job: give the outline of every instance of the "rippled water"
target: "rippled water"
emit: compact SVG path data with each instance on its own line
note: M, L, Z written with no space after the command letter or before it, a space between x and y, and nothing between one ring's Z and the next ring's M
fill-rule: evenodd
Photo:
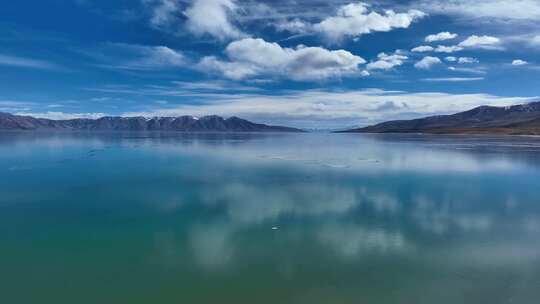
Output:
M404 135L303 134L230 135L164 134L38 134L0 133L0 302L5 303L435 303L538 303L540 296L540 139L528 138L451 137Z

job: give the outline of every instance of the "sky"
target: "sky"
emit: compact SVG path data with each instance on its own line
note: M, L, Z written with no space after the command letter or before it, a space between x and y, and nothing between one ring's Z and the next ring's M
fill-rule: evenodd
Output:
M152 116L208 115L237 116L258 122L316 129L327 129L363 126L383 121L452 113L483 105L503 106L540 100L540 0L385 0L381 1L305 0L60 0L19 0L4 2L0 8L0 111L56 119L110 116Z

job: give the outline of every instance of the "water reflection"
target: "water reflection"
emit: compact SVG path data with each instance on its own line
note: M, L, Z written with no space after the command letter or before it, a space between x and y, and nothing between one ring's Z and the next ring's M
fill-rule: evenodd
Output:
M370 254L374 253L383 254L394 254L401 253L411 246L405 239L402 233L398 231L391 231L390 229L374 228L369 228L356 224L333 223L324 225L317 233L317 238L323 246L335 251L345 258L354 258L364 254Z
M402 136L368 136L321 134L211 135L55 134L49 136L0 136L0 175L2 195L0 199L0 230L7 238L0 260L9 261L24 252L25 239L31 245L38 241L60 258L63 267L73 267L70 262L97 265L109 261L125 271L122 275L157 273L164 278L174 272L176 278L196 290L207 290L238 281L240 286L248 285L266 295L270 304L285 298L285 302L299 303L308 298L313 303L324 303L331 299L345 303L370 302L399 303L402 296L416 303L497 302L504 302L510 297L529 303L538 294L540 277L540 207L537 194L540 183L540 140L532 138L483 138ZM504 289L508 275L521 285L514 290ZM478 282L467 301L460 297L473 281ZM75 259L69 246L86 249ZM281 294L292 281L297 282L290 294ZM242 302L242 295L229 295L228 301ZM189 299L205 302L205 296L198 294ZM84 254L90 244L95 247L93 254ZM329 278L333 279L333 291L326 289ZM316 293L301 282L321 288ZM412 296L421 289L424 301ZM176 300L186 300L185 293L176 295ZM122 258L133 255L135 261Z
M530 236L530 231L538 228L538 205L526 196L516 199L526 206L527 212L508 207L508 200L504 195L481 193L461 192L457 189L448 189L444 186L417 185L418 189L410 189L410 183L392 190L386 183L358 180L349 175L345 178L333 177L332 182L313 180L307 185L302 182L289 182L285 185L269 186L265 181L258 181L256 176L247 177L248 181L243 184L236 182L202 191L204 195L195 201L220 211L215 216L216 225L200 225L195 228L191 238L195 257L202 260L205 266L221 265L226 262L234 262L234 253L247 245L235 237L261 228L268 235L276 234L280 237L298 237L318 242L319 250L328 250L346 258L361 257L367 253L392 254L411 254L412 249L438 254L439 246L446 247L448 239L459 239L458 244L475 249L471 254L471 261L478 259L481 253L485 253L485 259L496 258L502 263L501 258L517 259L517 255L504 255L505 251L523 247L527 257L532 251L528 240L519 241L525 236ZM407 192L416 192L425 187L433 187L430 192L410 197ZM488 242L497 248L498 254L489 253L494 248L477 243ZM454 243L455 249L465 250L456 256L469 252ZM280 229L276 232L269 229L276 226Z

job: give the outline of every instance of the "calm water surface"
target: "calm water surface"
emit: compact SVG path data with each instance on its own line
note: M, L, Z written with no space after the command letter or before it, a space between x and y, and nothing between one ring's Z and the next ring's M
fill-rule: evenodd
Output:
M36 134L0 133L0 303L116 303L312 303L440 303L540 303L540 139L518 138L347 135L343 134L194 135L180 134Z

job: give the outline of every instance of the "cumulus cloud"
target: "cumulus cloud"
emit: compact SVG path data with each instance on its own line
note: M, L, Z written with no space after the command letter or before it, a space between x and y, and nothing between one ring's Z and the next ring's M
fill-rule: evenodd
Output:
M456 62L457 60L457 58L453 56L449 56L445 57L445 60L449 62Z
M495 49L500 48L499 46L500 42L501 42L499 38L485 35L483 36L472 35L465 40L460 43L459 44L460 47L467 48L474 48Z
M464 48L461 46L446 46L440 45L433 51L440 53L452 53L462 51Z
M187 18L186 28L192 33L198 36L209 35L220 40L236 39L245 36L231 21L231 15L235 13L238 8L234 0L195 0L189 8L184 13Z
M415 64L415 67L418 69L429 69L433 66L442 63L440 59L436 57L428 56L427 56Z
M411 50L413 52L429 52L434 51L434 48L431 46L421 45L423 46L420 46L416 47Z
M352 3L339 8L336 16L329 17L314 25L314 30L321 33L332 41L339 41L346 37L357 37L374 32L387 32L394 29L407 28L414 22L427 15L419 10L410 10L404 13L396 13L392 10L388 10L383 13L378 13L374 11L370 12L367 4L363 3Z
M299 19L295 19L291 20L283 20L273 24L275 28L279 31L286 31L292 33L301 34L305 33L309 31L311 25Z
M503 48L500 45L501 41L499 38L491 36L482 36L472 35L457 45L439 45L435 48L433 48L433 51L439 53L451 53L458 52L462 51L466 49L478 49L499 50ZM422 51L430 51L429 46L421 46L412 50L417 52Z
M448 40L456 38L458 35L458 34L447 32L439 32L441 33L430 35L428 35L425 39L426 42L432 42Z
M225 78L236 80L239 80L254 76L262 73L263 71L255 65L248 63L241 63L237 62L223 61L214 56L209 56L201 59L197 66L201 70L206 72L215 73L222 73Z
M513 66L518 66L527 65L528 63L529 62L519 59L515 59L517 60L513 60L512 63Z
M439 53L451 53L458 52L462 51L466 49L480 49L497 50L502 49L500 45L501 42L499 38L485 35L483 36L472 35L457 45L439 45L435 48L428 46L420 46L411 50L414 52L424 52L433 51ZM447 57L447 61L451 61L456 57L451 56Z
M175 12L176 13L180 12L179 0L143 0L143 3L151 7L151 14L150 23L153 27L158 28L164 27L169 25L176 20Z
M367 66L367 70L389 70L394 68L394 67L402 65L409 57L402 55L398 52L395 53L391 55L385 53L381 53L377 55L377 60L370 62Z
M224 61L212 56L203 58L198 66L201 70L219 72L228 78L237 80L260 75L274 75L295 80L319 80L347 75L358 72L358 66L365 63L364 59L344 50L329 50L319 47L308 47L301 45L294 48L283 48L279 44L267 42L262 39L247 38L230 43L224 51L229 61Z

